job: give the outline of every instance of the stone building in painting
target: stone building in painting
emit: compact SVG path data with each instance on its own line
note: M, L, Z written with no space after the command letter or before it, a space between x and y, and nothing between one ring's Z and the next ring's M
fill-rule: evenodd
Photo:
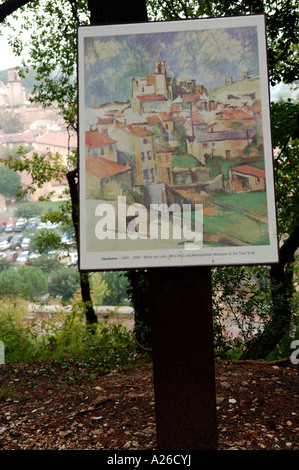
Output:
M246 192L265 191L266 187L265 178L265 170L251 165L244 164L239 166L231 167L229 170L229 178L232 190L236 192Z

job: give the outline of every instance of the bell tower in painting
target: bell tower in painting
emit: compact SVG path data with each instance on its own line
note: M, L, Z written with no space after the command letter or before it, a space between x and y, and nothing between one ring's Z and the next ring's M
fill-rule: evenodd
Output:
M155 81L155 94L160 95L167 96L167 89L166 72L165 61L161 60L156 60L155 63L155 69L154 73Z

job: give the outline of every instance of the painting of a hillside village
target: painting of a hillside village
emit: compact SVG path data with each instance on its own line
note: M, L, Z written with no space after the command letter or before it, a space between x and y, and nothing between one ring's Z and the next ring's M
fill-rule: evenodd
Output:
M118 30L91 35L87 27L82 42L82 68L80 139L81 191L81 216L86 227L87 252L117 252L163 250L180 248L182 240L154 240L141 236L132 240L114 236L99 241L95 235L96 209L102 201L116 206L120 196L124 197L127 206L136 204L149 209L151 204L163 204L182 208L187 204L192 208L201 206L203 211L203 231L201 257L206 249L211 261L218 249L249 253L248 248L270 246L271 231L269 217L269 185L272 186L271 164L272 152L269 140L268 105L265 84L266 68L262 70L261 52L259 40L259 24L248 23L229 22L223 27L209 27L212 23L199 21L187 23L187 28L177 30L168 24L166 31L149 32L145 30L117 34ZM82 206L84 199L84 216Z

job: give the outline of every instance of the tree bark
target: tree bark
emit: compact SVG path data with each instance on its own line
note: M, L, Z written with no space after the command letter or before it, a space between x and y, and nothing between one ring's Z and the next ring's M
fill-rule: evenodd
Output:
M90 12L90 23L93 25L100 25L125 23L144 22L148 20L145 0L100 0L102 1L94 0L88 0L88 8Z
M149 299L150 301L148 278L148 272L131 270L126 274L130 284L130 295L134 308L134 315L135 319L134 324L134 332L136 341L138 348L141 352L146 350L150 352L152 344L151 331L151 317L149 307Z
M30 0L7 0L6 2L1 5L0 6L0 22L4 21L6 17L13 13L18 9L30 2Z
M79 246L79 216L78 209L79 205L78 184L78 169L67 172L67 177L70 189L71 200L72 208L72 219L74 227L77 246ZM86 310L85 312L87 324L91 325L97 323L97 316L93 307L92 303L88 273L84 273L80 272L80 283L82 299Z
M299 223L290 236L283 244L279 251L280 259L278 264L272 265L270 272L270 278L272 305L272 316L262 333L256 336L249 344L241 359L265 359L268 355L277 345L289 330L292 318L291 300L293 293L293 288L292 283L293 273L291 265L294 259L294 255L299 245Z

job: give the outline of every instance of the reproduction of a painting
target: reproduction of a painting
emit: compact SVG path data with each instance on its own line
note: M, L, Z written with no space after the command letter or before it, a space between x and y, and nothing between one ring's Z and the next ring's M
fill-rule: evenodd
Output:
M264 15L103 26L87 26L78 28L79 138L79 218L80 237L79 266L82 271L94 270L203 265L270 264L278 261L278 257L267 59Z

